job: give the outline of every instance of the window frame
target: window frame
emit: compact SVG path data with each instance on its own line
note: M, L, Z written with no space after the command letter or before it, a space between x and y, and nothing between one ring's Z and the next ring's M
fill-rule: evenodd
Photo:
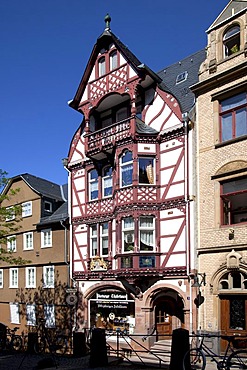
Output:
M152 156L139 156L138 159L138 178L139 184L144 185L154 185L155 183L155 158ZM152 162L144 168L145 173L144 171L142 178L147 180L145 181L141 181L141 178L140 169L143 168L143 164L142 167L140 161L148 161ZM151 167L150 166L151 163Z
M247 176L242 176L220 181L220 190L221 212L221 226L237 225L241 225L247 223L247 205L236 208L233 208L233 201L235 207L239 204L243 204L241 201L241 195L247 195ZM237 183L235 191L227 191L229 192L224 191L224 187L231 183ZM244 180L242 181L244 186L246 182L246 187L241 189L237 189L237 185L241 187L240 181ZM233 222L235 217L241 217L241 213L244 220L239 219L239 222Z
M23 249L24 251L33 250L34 248L34 243L33 232L27 232L23 233ZM31 236L31 246L29 246L29 242L30 243L28 239L28 236Z
M97 224L94 224L89 226L90 234L90 257L92 258L98 255L98 229ZM93 229L96 232L94 233L93 234ZM96 245L96 249L95 247Z
M98 76L101 77L105 75L106 73L106 60L105 56L101 56L98 60Z
M0 269L0 289L4 288L4 269Z
M244 90L244 92L240 92L219 100L219 110L220 132L220 143L224 143L230 140L239 138L243 136L247 135L247 94ZM245 121L242 125L238 125L237 116L240 112L245 110ZM226 137L227 131L227 120L223 128L223 124L224 116L226 120L229 116L231 120L231 125L228 126L228 130L231 126L231 133L230 137ZM239 97L241 101L241 96L245 96L245 102L239 104L234 102L230 103L231 99L233 100ZM246 132L242 134L237 134L237 130L238 126L242 128L242 130L246 130ZM228 102L230 108L222 109L223 103L225 103ZM241 127L244 125L245 123L245 127Z
M110 71L111 71L118 68L119 65L118 60L118 54L116 49L112 51L111 51L109 55L109 59L110 61L109 65L110 67Z
M36 326L36 307L35 303L26 303L26 325L29 326Z
M108 222L104 222L99 224L100 232L100 256L105 257L107 257L109 253L109 224ZM107 241L107 248L105 247L104 246L104 241ZM107 225L107 227L108 228L104 229L103 225ZM104 249L107 249L107 253L104 253ZM104 232L104 230L107 230L107 232Z
M128 217L123 217L122 220L121 224L122 226L122 253L129 253L134 251L135 249L135 220L133 216L126 216ZM128 220L131 221L132 219L132 222L129 222L130 227L129 225L128 227ZM131 241L130 239L131 236ZM129 237L129 241L128 239Z
M239 51L240 51L241 45L240 31L240 27L239 24L235 24L230 27L226 29L223 35L222 41L223 45L223 54L224 58L230 57L232 55ZM235 28L236 32L235 32L231 34L231 33ZM235 45L231 45L234 41Z
M9 212L9 216L8 214L5 219L6 221L7 222L12 221L14 220L16 216L15 214L15 210L13 206L8 206L10 207L6 207L6 211Z
M45 265L47 266L43 266L43 288L54 288L55 286L55 269L54 265ZM47 274L50 274L50 271L52 271L52 280L51 277Z
M22 204L22 218L23 218L27 217L32 216L32 201L28 201L23 203Z
M17 250L17 244L16 235L11 235L13 236L7 236L7 251L10 252L16 252Z
M9 288L18 288L18 268L10 268L9 271Z
M132 151L128 150L126 150L120 157L120 187L123 188L129 186L131 186L133 183L133 155ZM124 179L123 172L128 170L128 166L131 173L130 180L131 178L131 181L124 183ZM125 163L124 159L126 156L126 159L128 155L131 155L131 160L127 160ZM125 169L126 167L127 169L127 170Z
M139 248L140 252L148 252L146 253L154 252L155 248L155 217L151 215L144 215L139 217L138 224L139 244ZM141 246L142 240L142 233L144 233L152 235L153 244L151 249L145 249L145 247L142 248L142 244ZM141 223L142 219L145 219L152 219L152 226L142 226Z
M88 171L88 189L89 201L95 201L99 199L99 176L97 171L95 168ZM97 177L93 178L91 176L93 172L96 173ZM92 197L93 192L97 193L95 197ZM94 188L95 186L95 190Z
M36 267L26 267L25 270L25 278L26 288L36 288ZM32 276L30 276L30 272L32 272Z
M52 229L50 228L46 228L48 229L42 229L41 232L41 248L51 248L52 246ZM49 234L48 238L49 242L50 243L46 244L46 235L48 234L49 232Z
M112 196L113 184L113 173L112 166L108 165L104 167L102 171L102 197L104 198ZM106 194L106 191L107 189L112 189L110 190L109 190L109 194ZM105 185L107 182L110 183L110 186L105 186ZM110 175L109 173L110 171Z

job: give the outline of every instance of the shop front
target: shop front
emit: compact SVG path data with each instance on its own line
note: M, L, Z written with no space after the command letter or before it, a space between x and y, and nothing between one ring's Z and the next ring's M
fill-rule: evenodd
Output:
M100 328L105 329L107 333L112 334L119 332L126 334L131 334L134 332L135 322L135 305L134 301L126 292L114 289L102 289L104 290L99 290L92 295L89 300L89 316L90 328Z

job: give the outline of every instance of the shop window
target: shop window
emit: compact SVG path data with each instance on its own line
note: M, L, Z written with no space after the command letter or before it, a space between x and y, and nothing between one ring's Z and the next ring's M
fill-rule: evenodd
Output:
M133 165L132 152L130 151L126 151L122 156L120 159L120 167L121 183L121 187L124 187L132 184L133 169Z
M224 55L226 57L227 57L239 51L240 49L240 27L237 25L235 25L227 30L225 33L223 37Z
M223 218L222 223L224 225L238 224L240 223L247 222L247 177L231 180L229 180L221 183L221 197Z
M133 217L127 217L122 220L122 232L123 250L125 252L130 252L134 250L134 221Z
M99 77L103 75L105 75L106 71L106 68L105 57L103 57L99 59L98 63L99 71L98 69Z
M117 55L117 51L113 51L110 55L110 70L112 70L118 67Z
M109 166L108 166L103 169L102 184L102 188L103 197L107 197L112 195L112 168Z
M93 200L98 199L98 174L96 170L94 169L89 172L89 200Z
M228 98L220 102L220 122L221 140L222 142L239 137L243 135L247 135L247 104L246 93L241 93Z
M139 224L139 245L140 251L153 251L154 249L155 230L154 225L154 217L146 216L144 217L140 217Z
M139 183L142 184L154 184L154 172L155 174L154 167L154 159L149 157L143 157L138 159L139 166L138 171L139 169Z

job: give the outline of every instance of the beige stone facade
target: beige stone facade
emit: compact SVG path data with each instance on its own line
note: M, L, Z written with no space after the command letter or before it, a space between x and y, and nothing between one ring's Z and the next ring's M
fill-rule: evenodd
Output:
M208 30L207 58L201 66L199 83L193 87L197 100L197 121L196 125L198 166L197 171L197 187L198 241L198 271L206 274L206 286L201 288L205 299L204 304L199 308L198 327L205 331L241 333L247 329L247 315L246 308L247 290L245 284L247 273L247 220L246 216L247 208L247 141L246 118L246 100L241 105L238 112L235 103L228 107L228 118L221 113L223 103L241 94L246 96L247 78L246 40L247 12L245 1L236 10L236 3L231 1L222 13ZM228 221L224 219L226 212L223 208L228 198L223 196L224 184L235 181L235 187L240 179L241 183L241 190L236 188L228 193L229 198ZM233 311L233 305L239 303L244 305L239 309L242 325L234 323L234 319L229 317ZM233 131L232 136L224 139L222 132L227 129L223 125L229 122L231 116ZM239 123L242 127L241 135L237 133L236 124L236 115L240 110L244 112ZM233 216L234 196L238 190L241 203ZM232 266L227 262L229 254L236 260L236 266ZM228 317L224 317L223 301L227 301L225 308L225 313ZM229 39L234 40L234 44L228 45ZM233 249L237 255L231 255ZM241 216L237 216L238 211ZM231 51L227 50L231 47Z

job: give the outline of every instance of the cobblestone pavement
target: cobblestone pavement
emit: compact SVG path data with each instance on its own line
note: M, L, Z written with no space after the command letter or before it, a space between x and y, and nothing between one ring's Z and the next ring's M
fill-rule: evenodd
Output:
M52 357L51 355L23 354L24 353L16 354L6 354L0 354L0 370L28 370L49 369L78 370L84 369L87 370L124 370L141 369L152 370L158 367L150 366L146 365L146 366L135 365L131 364L127 361L119 363L115 358L108 358L108 366L100 366L96 368L91 368L89 365L89 356L80 357L66 356ZM215 364L208 363L205 370L216 370ZM161 367L164 369L169 369L168 364L167 367Z

